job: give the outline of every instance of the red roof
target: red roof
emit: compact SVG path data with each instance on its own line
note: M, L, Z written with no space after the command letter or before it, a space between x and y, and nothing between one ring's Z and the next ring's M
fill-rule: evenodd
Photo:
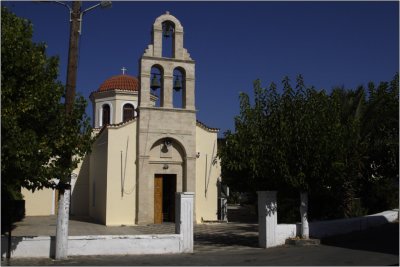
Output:
M102 83L97 91L100 92L113 90L120 89L118 90L138 91L139 86L139 82L137 78L133 76L127 75L122 74L122 75L113 76Z

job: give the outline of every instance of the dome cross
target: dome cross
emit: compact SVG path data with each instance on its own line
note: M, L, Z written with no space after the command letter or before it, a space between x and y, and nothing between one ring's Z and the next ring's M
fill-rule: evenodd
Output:
M124 67L122 67L121 71L122 69L122 74L125 75L125 72L128 70Z

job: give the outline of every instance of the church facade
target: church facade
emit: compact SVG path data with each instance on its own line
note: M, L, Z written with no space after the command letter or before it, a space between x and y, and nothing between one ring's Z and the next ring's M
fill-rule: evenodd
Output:
M155 20L152 30L152 42L148 46L139 61L139 74L137 78L124 73L107 79L99 88L90 95L93 108L93 133L96 137L91 153L86 156L72 175L71 215L88 216L107 226L159 223L175 220L175 192L195 192L195 202L194 217L197 222L217 220L217 185L220 178L220 164L217 155L217 137L218 129L211 128L196 120L195 93L195 63L188 52L183 46L183 27L175 17L167 12ZM46 189L32 192L22 189L26 202L26 216L57 214L57 191ZM171 54L165 55L164 38L172 39Z

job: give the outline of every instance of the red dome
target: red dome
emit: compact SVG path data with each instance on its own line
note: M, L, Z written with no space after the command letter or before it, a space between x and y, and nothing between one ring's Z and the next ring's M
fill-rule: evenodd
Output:
M118 75L112 77L108 79L102 83L98 90L98 92L113 90L120 89L118 90L138 91L139 83L138 79L135 77L128 75Z

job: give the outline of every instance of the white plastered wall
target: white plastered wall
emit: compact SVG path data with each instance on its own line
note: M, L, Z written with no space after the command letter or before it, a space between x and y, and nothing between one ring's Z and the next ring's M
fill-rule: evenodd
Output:
M106 194L107 184L107 171L108 167L107 164L108 142L108 131L107 129L100 133L98 138L95 142L92 147L92 152L90 156L89 187L89 215L96 220L101 223L105 224L106 220L106 204L107 198Z
M77 167L73 172L71 179L71 198L70 209L72 215L87 216L89 215L89 183L90 161L90 155L85 155L80 162Z
M102 108L104 104L108 104L110 107L110 124L116 124L121 123L123 119L122 114L123 116L123 105L128 103L132 104L136 109L138 104L138 99L137 92L120 90L111 91L102 93L95 96L94 105L94 120L93 118L95 128L102 127Z
M131 121L124 125L114 128L108 128L108 157L107 162L108 166L107 171L107 201L106 224L108 226L119 225L134 225L136 210L135 211L136 196L136 121Z
M216 158L217 152L217 133L208 131L196 125L196 151L200 153L196 161L196 197L195 195L196 222L200 223L203 220L208 220L212 221L218 219L217 210L217 180L221 172L219 160Z
M55 202L54 197L54 190L45 188L40 190L37 190L33 193L29 190L22 188L21 192L24 198L25 202L25 216L46 216L54 214L54 206Z

